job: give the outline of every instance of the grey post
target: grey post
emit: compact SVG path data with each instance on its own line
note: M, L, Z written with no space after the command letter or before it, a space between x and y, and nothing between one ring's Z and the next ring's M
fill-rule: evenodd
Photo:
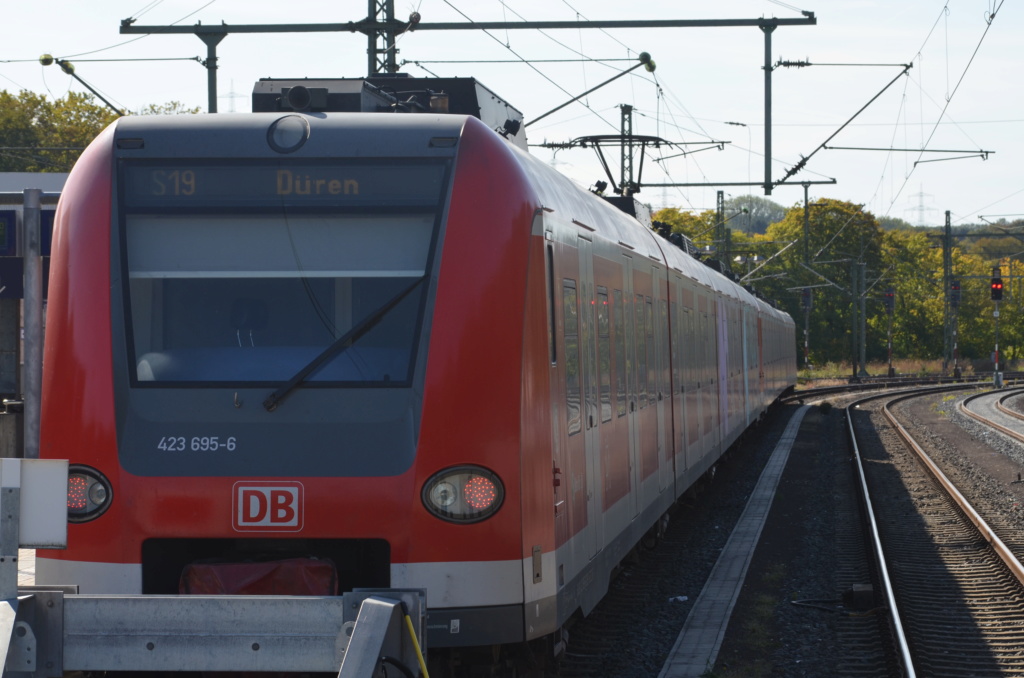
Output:
M39 459L39 440L42 376L43 329L42 324L43 291L41 247L41 189L25 189L23 218L25 245L24 254L24 323L25 329L24 400L24 412L25 458Z

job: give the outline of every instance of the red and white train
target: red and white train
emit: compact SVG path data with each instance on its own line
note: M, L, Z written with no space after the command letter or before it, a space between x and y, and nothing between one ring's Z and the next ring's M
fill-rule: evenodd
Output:
M41 455L70 460L68 549L38 553L37 578L42 583L75 583L83 593L177 593L181 590L322 593L361 587L426 588L429 648L517 643L552 635L576 612L588 613L604 594L614 568L682 495L796 378L795 337L792 319L655 234L650 228L531 157L516 124L490 125L474 116L515 119L515 110L470 80L459 81L487 97L470 115L429 111L414 114L316 111L336 104L332 83L311 81L303 87L263 83L276 112L120 118L89 146L67 180L55 221L45 345ZM361 83L344 90L356 107L416 108L415 97Z

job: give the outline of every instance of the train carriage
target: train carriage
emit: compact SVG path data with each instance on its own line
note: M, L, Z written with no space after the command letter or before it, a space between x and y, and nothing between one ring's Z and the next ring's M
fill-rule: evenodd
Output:
M38 554L39 582L79 584L84 593L253 592L245 577L288 565L274 592L327 594L356 587L426 588L429 648L484 646L549 638L576 612L588 613L605 593L614 568L687 489L796 377L792 319L658 236L648 227L527 154L522 133L463 114L290 111L286 110L248 114L121 118L90 145L69 178L56 215L45 346L41 449L43 457L70 459L68 550Z

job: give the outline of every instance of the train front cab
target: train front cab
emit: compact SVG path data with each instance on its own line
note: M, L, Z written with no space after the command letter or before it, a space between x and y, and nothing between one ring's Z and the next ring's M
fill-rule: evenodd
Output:
M338 587L426 587L431 611L427 639L432 647L521 641L525 633L522 572L532 566L531 548L545 542L532 534L524 557L519 454L522 316L526 250L533 205L516 175L491 171L509 166L505 142L472 118L332 114L305 119L316 141L285 155L268 146L268 126L287 116L255 115L122 119L93 143L69 179L58 217L44 379L42 454L91 467L110 483L106 510L69 527L69 550L40 555L39 582L79 584L90 593L178 593L183 569L193 563L311 556L338 564ZM428 485L440 472L483 466L507 489L495 515L453 515L441 484ZM301 368L335 341L339 350L316 372L300 376ZM373 326L341 340L363 318ZM345 180L360 182L360 192L345 194Z

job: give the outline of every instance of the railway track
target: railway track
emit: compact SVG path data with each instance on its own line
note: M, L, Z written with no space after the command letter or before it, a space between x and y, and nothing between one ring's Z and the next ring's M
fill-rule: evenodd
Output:
M994 391L975 394L964 399L958 403L958 409L964 414L981 423L1002 433L1017 441L1024 442L1024 434L1020 430L1024 425L1024 414L1007 406L1006 402L1024 393L1024 389L1017 389L1009 392ZM969 406L973 403L977 406L973 409Z
M880 592L886 587L874 573L869 539L863 533L844 441L843 407L850 399L835 391L804 393L806 401L827 400L837 405L811 417L780 490L771 513L781 527L768 522L763 535L770 544L759 545L743 591L734 613L719 658L708 675L737 676L799 675L814 676L923 676L1024 675L1015 653L1024 646L1024 592L1014 578L992 583L992 574L1005 574L1007 567L985 552L988 539L960 515L950 516L950 504L898 437L895 426L866 403L848 407L858 433L869 440L863 446L867 474L886 503L877 510L879 529L894 556L891 587L906 625L906 656L892 646L893 624ZM604 603L590 617L570 629L567 653L558 669L546 674L563 678L598 675L637 676L654 674L667 649L665 637L681 627L731 524L737 501L746 501L748 484L764 461L765 449L746 449L722 465L698 501L701 513L675 515L664 542L624 569ZM925 448L948 442L955 458L967 455L964 440L989 438L959 428L953 399L934 396L927 407L904 413L905 403L891 406L898 416L920 419L903 426L926 441ZM1024 551L1022 521L1005 520L971 492L969 496L1018 559ZM889 384L885 392L873 394L874 401L890 401L900 394ZM959 485L963 469L943 467ZM776 437L762 429L756 448ZM728 488L737 492L706 504ZM763 606L770 599L775 601L769 617ZM917 550L931 560L917 565ZM905 531L912 527L921 534L912 538ZM931 392L948 392L948 384ZM819 650L830 647L826 660Z
M988 676L1024 675L1024 570L1013 552L998 535L1014 529L1006 524L988 525L984 509L976 510L914 438L909 428L900 424L899 403L915 396L876 396L856 402L848 410L848 420L867 485L878 554L883 564L876 589L890 611L889 619L898 649L894 652L905 676ZM884 405L865 406L886 399Z

